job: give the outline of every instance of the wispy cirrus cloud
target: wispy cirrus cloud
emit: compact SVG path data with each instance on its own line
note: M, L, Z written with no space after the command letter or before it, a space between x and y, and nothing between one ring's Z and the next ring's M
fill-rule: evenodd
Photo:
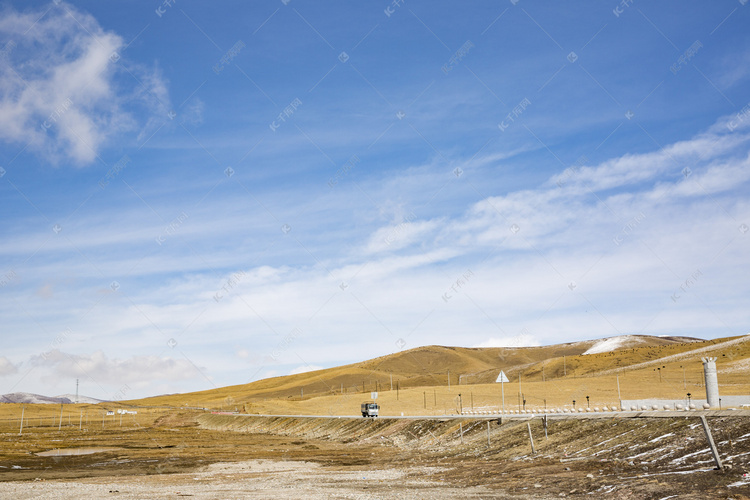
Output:
M23 272L22 279L41 287L57 266L82 277L60 297L25 300L24 310L42 324L60 324L59 310L68 310L76 333L63 348L77 355L60 355L44 366L68 377L79 376L83 368L110 383L122 376L136 384L146 383L131 372L151 370L168 384L185 387L201 374L183 360L168 360L139 354L146 344L165 351L167 339L174 337L187 357L207 367L220 385L238 382L237 374L248 377L295 371L303 361L314 365L339 364L398 349L401 338L407 347L429 344L492 346L532 345L629 333L686 334L711 329L729 334L747 319L743 308L735 305L748 287L735 271L744 262L742 225L750 219L750 206L736 194L748 183L748 139L742 129L729 130L723 118L708 130L662 150L611 158L527 188L467 201L437 217L409 211L397 203L375 216L344 211L360 202L358 192L341 190L335 209L296 219L291 232L285 235L274 220L263 225L264 212L241 196L220 193L191 212L184 225L161 246L154 241L160 226L138 233L143 223L138 211L124 213L113 228L96 213L82 211L79 226L98 228L90 239L70 235L75 247L61 240L37 251L55 257ZM367 186L374 199L411 200L419 196L429 169L437 179L440 165L405 169L398 176L382 175ZM301 190L284 198L292 201L275 212L279 220L287 220L310 206L321 206L320 193ZM95 338L110 345L127 336L121 359L81 351L78 341ZM492 160L476 159L481 167L458 180L478 184L492 167ZM671 298L697 268L702 273L697 285L675 300ZM692 167L687 175L663 151L679 152ZM338 228L356 223L359 232L331 231L319 235L318 227ZM1 247L8 258L14 258L13 244ZM113 278L122 284L116 292L107 288ZM108 290L106 297L92 296L94 288ZM210 236L211 252L200 245ZM303 333L285 340L296 327ZM256 242L262 237L269 247L260 248ZM45 346L44 335L36 334L39 345ZM217 221L216 213L231 215ZM236 357L238 348L248 355Z

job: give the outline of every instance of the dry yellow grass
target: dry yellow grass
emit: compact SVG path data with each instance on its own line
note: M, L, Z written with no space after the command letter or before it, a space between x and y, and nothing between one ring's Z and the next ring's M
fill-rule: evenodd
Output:
M109 430L116 428L137 428L141 426L151 425L159 416L169 413L172 409L146 408L134 408L131 404L119 403L85 404L67 404L63 405L47 404L25 404L8 403L0 405L0 431L5 432L14 431L20 433L21 415L24 419L24 433L42 429L53 430L59 429L64 430L78 429ZM124 414L106 415L108 410L115 411L119 408L138 412L136 414Z
M643 337L631 342L633 346L606 353L582 355L596 340L544 347L475 349L434 346L419 348L355 364L291 376L268 379L249 384L193 393L158 397L130 402L131 404L185 406L244 411L251 413L344 415L358 414L360 402L370 398L370 392L377 390L384 415L450 414L465 408L496 409L502 406L501 385L493 382L502 368L512 382L504 384L506 409L518 409L526 398L526 408L567 407L586 405L586 395L591 407L617 405L619 399L659 398L664 399L684 399L689 391L695 399L705 398L701 357L716 355L721 393L727 395L750 394L750 337L737 337L698 342L687 342L680 338Z

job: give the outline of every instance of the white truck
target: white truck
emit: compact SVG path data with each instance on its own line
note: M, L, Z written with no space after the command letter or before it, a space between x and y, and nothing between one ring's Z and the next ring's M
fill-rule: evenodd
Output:
M372 402L365 402L361 404L361 412L363 417L377 417L379 410L379 404Z

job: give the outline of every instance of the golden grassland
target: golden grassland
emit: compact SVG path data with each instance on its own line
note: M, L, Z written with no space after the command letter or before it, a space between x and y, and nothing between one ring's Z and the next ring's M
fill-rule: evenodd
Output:
M382 415L438 415L455 413L461 409L496 410L503 406L502 390L505 390L505 409L522 409L525 398L527 409L557 408L587 405L591 407L618 406L621 399L685 399L688 392L694 400L705 398L701 356L716 356L719 374L720 392L724 395L750 395L750 337L736 337L697 342L686 342L679 338L672 340L656 337L644 337L631 346L611 352L582 355L595 341L541 347L476 349L434 346L419 348L355 364L290 376L267 379L248 384L192 393L157 397L127 402L132 405L194 407L259 414L297 414L350 415L359 413L359 404L377 390ZM511 381L502 385L494 382L501 368Z
M595 341L534 348L472 349L430 346L341 367L200 392L97 404L0 404L0 483L27 494L25 482L57 488L59 484L104 485L103 492L136 491L151 497L155 483L143 478L154 474L162 488L167 481L170 495L196 484L193 476L210 464L221 463L221 476L233 492L238 478L225 476L226 462L238 462L248 485L257 480L256 461L249 469L248 461L291 460L320 464L328 472L360 470L369 480L352 486L357 495L372 487L372 469L390 470L417 466L442 467L440 480L463 486L481 485L526 496L529 484L539 484L556 495L578 492L600 493L615 482L638 497L724 498L730 494L729 485L741 481L747 462L750 426L744 412L727 412L710 420L722 453L734 456L734 469L725 474L697 474L670 476L669 483L640 478L645 461L634 465L626 457L649 455L649 475L675 474L674 456L664 453L666 447L690 460L679 467L703 467L707 458L701 427L695 421L698 413L674 413L675 418L619 419L615 418L551 419L550 428L542 430L542 419L462 420L313 419L241 417L209 414L208 409L279 415L359 415L359 406L376 388L382 416L446 415L462 410L500 411L505 393L505 411L523 408L530 410L579 407L618 406L619 399L684 399L689 391L695 400L705 397L701 356L716 356L721 395L750 394L750 337L697 342L680 339L641 340L614 352L582 355ZM52 450L94 451L89 455L41 456L37 453ZM541 457L529 458L529 434L533 431ZM502 369L511 381L503 384L493 382ZM215 497L218 475L205 483ZM183 477L166 478L165 473L190 473ZM593 457L580 454L599 446ZM117 414L117 410L131 410L138 414Z
M174 408L195 408L261 414L358 415L360 403L370 399L371 392L377 391L382 415L439 415L456 413L460 410L496 411L503 408L503 390L506 411L526 408L533 410L559 408L583 407L619 406L620 399L685 399L688 392L693 399L704 399L702 356L716 356L721 395L750 395L750 336L687 343L681 338L642 337L631 346L611 352L582 355L596 341L590 341L540 347L479 349L433 346L418 348L355 364L206 391L100 404L54 405L0 404L0 424L19 427L22 410L27 428L59 428L61 409L63 426L90 428L107 429L122 424L145 425ZM139 414L106 416L106 410L133 409ZM501 369L511 381L502 385L494 382Z
M114 403L90 404L66 404L62 405L48 404L9 404L0 404L0 432L21 432L21 418L23 414L23 433L28 433L36 431L77 430L99 430L108 431L116 429L134 429L152 425L157 418L166 416L174 411L170 408L134 408L130 405ZM114 411L118 409L125 409L138 412L134 414L124 414L106 415L108 410Z

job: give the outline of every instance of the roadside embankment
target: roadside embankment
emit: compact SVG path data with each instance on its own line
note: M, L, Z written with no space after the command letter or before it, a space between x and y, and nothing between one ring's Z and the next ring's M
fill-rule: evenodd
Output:
M335 417L327 418L271 417L236 415L203 415L197 418L201 427L212 430L286 436L314 440L331 440L346 444L409 448L443 456L479 456L513 460L532 458L545 458L560 461L590 460L625 464L670 472L711 468L715 466L700 419L693 413L682 415L676 413L670 417L652 418L646 415L635 418L612 417L547 419L546 426L542 418L484 419L374 419ZM723 463L750 473L750 417L725 415L708 417Z

